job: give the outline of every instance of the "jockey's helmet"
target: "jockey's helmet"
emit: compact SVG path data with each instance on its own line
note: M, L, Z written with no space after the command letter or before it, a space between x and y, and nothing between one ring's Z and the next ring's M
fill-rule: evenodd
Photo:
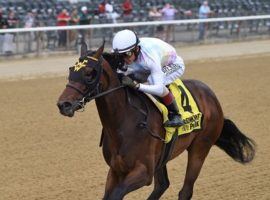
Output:
M139 43L139 39L135 32L134 32L130 30L127 29L117 32L113 39L112 44L113 52L118 53L123 53L128 52L134 49Z

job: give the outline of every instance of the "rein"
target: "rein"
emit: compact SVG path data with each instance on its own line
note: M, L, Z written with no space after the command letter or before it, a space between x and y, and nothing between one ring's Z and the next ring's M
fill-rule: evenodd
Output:
M107 90L103 92L99 92L100 91L98 89L99 85L96 86L95 90L97 90L98 92L97 94L93 96L90 95L95 91L91 92L89 92L83 93L81 90L74 86L69 83L65 86L68 87L69 87L73 89L79 93L83 96L82 100L80 101L79 102L80 105L82 110L81 112L84 111L84 106L85 108L86 103L94 99L104 96L108 94L124 87L126 86L122 85L121 85L117 87L113 88L109 90Z
M120 86L113 88L109 90L107 90L103 92L97 94L91 97L87 96L83 99L87 100L84 102L88 102L92 100L106 95L121 88L126 87L124 85L120 85Z

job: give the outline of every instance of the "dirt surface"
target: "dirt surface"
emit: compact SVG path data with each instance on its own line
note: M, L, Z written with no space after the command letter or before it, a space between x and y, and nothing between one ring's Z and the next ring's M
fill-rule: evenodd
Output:
M98 146L100 137L101 125L97 113L94 102L88 104L85 112L76 114L74 118L67 118L60 115L56 106L57 98L65 87L67 74L63 75L62 69L57 73L60 77L50 77L53 73L46 71L39 73L34 70L30 76L22 68L17 71L8 75L1 72L0 88L1 92L0 101L2 105L0 109L0 200L94 200L102 198L108 168L103 159L101 150ZM270 138L269 134L270 130L269 106L270 98L270 51L266 51L241 55L238 54L210 60L211 54L196 60L189 58L184 78L189 78L202 80L214 90L220 101L226 116L233 120L243 132L256 141L257 145L257 153L253 162L246 165L236 163L217 147L213 147L206 160L195 186L193 199L197 200L238 199L251 200L255 199L266 200L270 199L269 185L270 181ZM168 164L168 171L171 184L169 188L161 199L166 200L172 200L177 199L177 195L183 183L186 165L186 153L184 153ZM68 66L72 64L74 60L58 58L46 59L21 60L2 62L0 68L21 64L20 67L37 65L46 67L59 59L58 67L69 61ZM141 200L146 199L153 187L149 185L128 195L126 199L130 200L135 199ZM6 81L11 75L14 81ZM31 80L20 80L26 78L31 76ZM36 79L36 75L44 76Z
M78 55L66 54L68 55L57 56L53 56L49 58L45 56L37 58L30 58L20 59L6 58L6 60L0 60L0 79L12 80L20 78L21 79L27 79L36 78L36 76L49 77L64 76L67 72L69 66L73 65L78 58ZM221 45L219 44L206 45L192 46L182 46L177 48L179 55L181 55L186 63L197 61L206 60L213 60L226 59L237 58L240 56L251 56L261 54L270 53L270 40L262 40L260 41L256 41L236 43L230 43ZM109 49L106 50L110 51Z

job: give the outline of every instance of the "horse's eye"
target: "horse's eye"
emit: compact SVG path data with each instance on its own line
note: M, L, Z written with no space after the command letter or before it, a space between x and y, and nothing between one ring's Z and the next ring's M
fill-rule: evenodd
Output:
M97 72L98 71L94 70L90 73L89 77L90 76L94 78L96 77L97 73Z
M93 83L96 79L95 80L96 74L95 70L85 70L84 73L84 82L88 85L94 84Z
M86 67L83 72L83 75L86 76L91 76L93 71L91 68L87 67Z
M85 71L84 75L87 76L91 76L91 71Z

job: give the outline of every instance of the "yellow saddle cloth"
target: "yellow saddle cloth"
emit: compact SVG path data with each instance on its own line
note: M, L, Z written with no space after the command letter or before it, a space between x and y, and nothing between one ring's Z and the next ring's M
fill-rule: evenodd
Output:
M173 83L170 84L169 88L172 93L174 96L180 113L185 124L183 126L179 127L164 127L166 130L165 143L169 143L174 133L178 133L178 135L181 135L189 133L195 130L201 130L202 126L202 122L203 116L199 109L197 104L193 97L189 91L180 79L176 79ZM152 96L151 95L147 95L155 104L162 114L163 116L163 122L165 123L168 119L168 111L165 105L164 105L158 101Z

